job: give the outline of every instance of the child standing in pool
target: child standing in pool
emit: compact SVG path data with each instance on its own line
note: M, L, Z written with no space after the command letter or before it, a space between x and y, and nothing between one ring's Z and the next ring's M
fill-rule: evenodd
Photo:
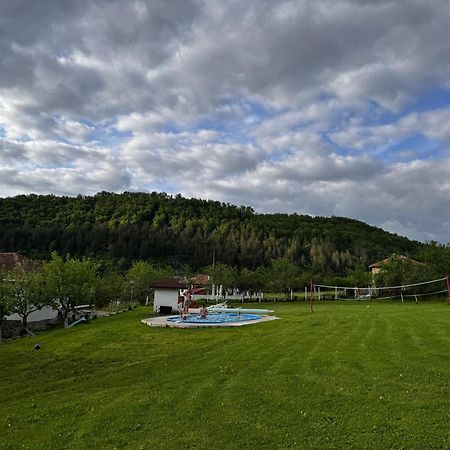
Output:
M183 313L187 316L189 312L189 308L191 299L191 295L189 290L188 290L183 293L184 298L183 305Z

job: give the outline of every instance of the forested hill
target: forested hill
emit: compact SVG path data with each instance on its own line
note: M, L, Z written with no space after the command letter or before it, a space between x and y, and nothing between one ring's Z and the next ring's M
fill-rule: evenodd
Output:
M93 196L61 197L50 195L24 195L0 199L0 251L17 251L32 258L47 259L53 250L74 256L87 256L118 259L125 266L134 260L149 260L174 265L189 264L196 269L215 261L239 267L253 268L269 264L273 258L287 257L305 269L313 272L341 274L347 268L362 264L366 265L395 253L417 255L423 245L358 221L339 217L326 218L292 214L256 214L252 208L196 199L188 199L163 193L130 193L116 194L103 192Z

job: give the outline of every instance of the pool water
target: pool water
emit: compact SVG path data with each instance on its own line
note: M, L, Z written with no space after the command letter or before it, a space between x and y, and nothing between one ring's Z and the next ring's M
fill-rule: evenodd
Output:
M224 314L209 313L206 318L202 318L198 315L190 315L184 320L179 316L171 316L166 319L171 322L184 323L214 324L215 323L227 323L247 321L255 320L259 320L261 316L255 314L251 314L223 313Z

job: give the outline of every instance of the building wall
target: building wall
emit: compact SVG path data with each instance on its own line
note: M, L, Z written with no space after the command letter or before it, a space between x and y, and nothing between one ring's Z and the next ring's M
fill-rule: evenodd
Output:
M58 314L56 310L50 307L45 307L40 310L36 311L32 313L28 316L28 323L36 322L54 319L56 318ZM6 317L6 320L13 320L22 321L21 317L17 314L13 314Z
M160 306L168 306L172 307L172 312L177 312L178 301L179 291L174 289L155 289L154 298L154 306L153 308L155 312L158 312Z

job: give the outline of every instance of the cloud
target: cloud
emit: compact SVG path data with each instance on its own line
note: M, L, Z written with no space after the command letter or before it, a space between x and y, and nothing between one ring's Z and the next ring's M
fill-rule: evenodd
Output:
M222 0L135 0L125 3L114 0L46 0L31 2L0 2L0 163L2 195L29 192L76 194L102 190L159 189L254 206L260 211L281 211L354 217L420 239L450 240L445 229L450 220L444 205L448 190L450 135L450 4L444 0L367 1L363 0L316 1ZM438 100L432 101L429 92L439 92Z
M287 164L276 167L263 166L260 171L233 178L214 179L200 186L188 181L184 185L189 194L239 203L243 197L259 211L274 212L280 211L297 212L328 216L333 215L351 217L381 226L390 231L404 234L416 239L449 241L448 229L450 222L445 206L450 193L450 166L437 161L425 161L389 166L371 165L369 160L363 168L353 161L328 160L328 170L339 172L339 164L344 165L341 175L328 176L322 168L327 162L318 157L311 165L321 169L309 177L302 176L299 170L298 176L288 178L285 174Z
M74 191L81 194L92 195L102 190L113 191L121 190L122 188L130 183L130 178L128 173L116 165L110 162L102 162L97 164L95 170L87 165L81 165L70 168L38 168L19 170L21 169L4 169L0 168L1 179L0 180L0 187L6 196L16 194L18 189L23 193L32 193L43 194L51 192L60 195L73 195Z
M5 165L12 163L19 162L23 162L27 160L28 156L26 147L22 144L18 142L10 141L4 138L0 138L0 164Z
M391 143L396 143L409 136L416 134L420 134L431 140L436 140L448 145L450 144L450 108L446 107L424 112L413 112L406 115L396 122L382 125L372 125L362 124L352 125L339 131L330 134L331 137L339 146L348 147L360 150L368 150Z

